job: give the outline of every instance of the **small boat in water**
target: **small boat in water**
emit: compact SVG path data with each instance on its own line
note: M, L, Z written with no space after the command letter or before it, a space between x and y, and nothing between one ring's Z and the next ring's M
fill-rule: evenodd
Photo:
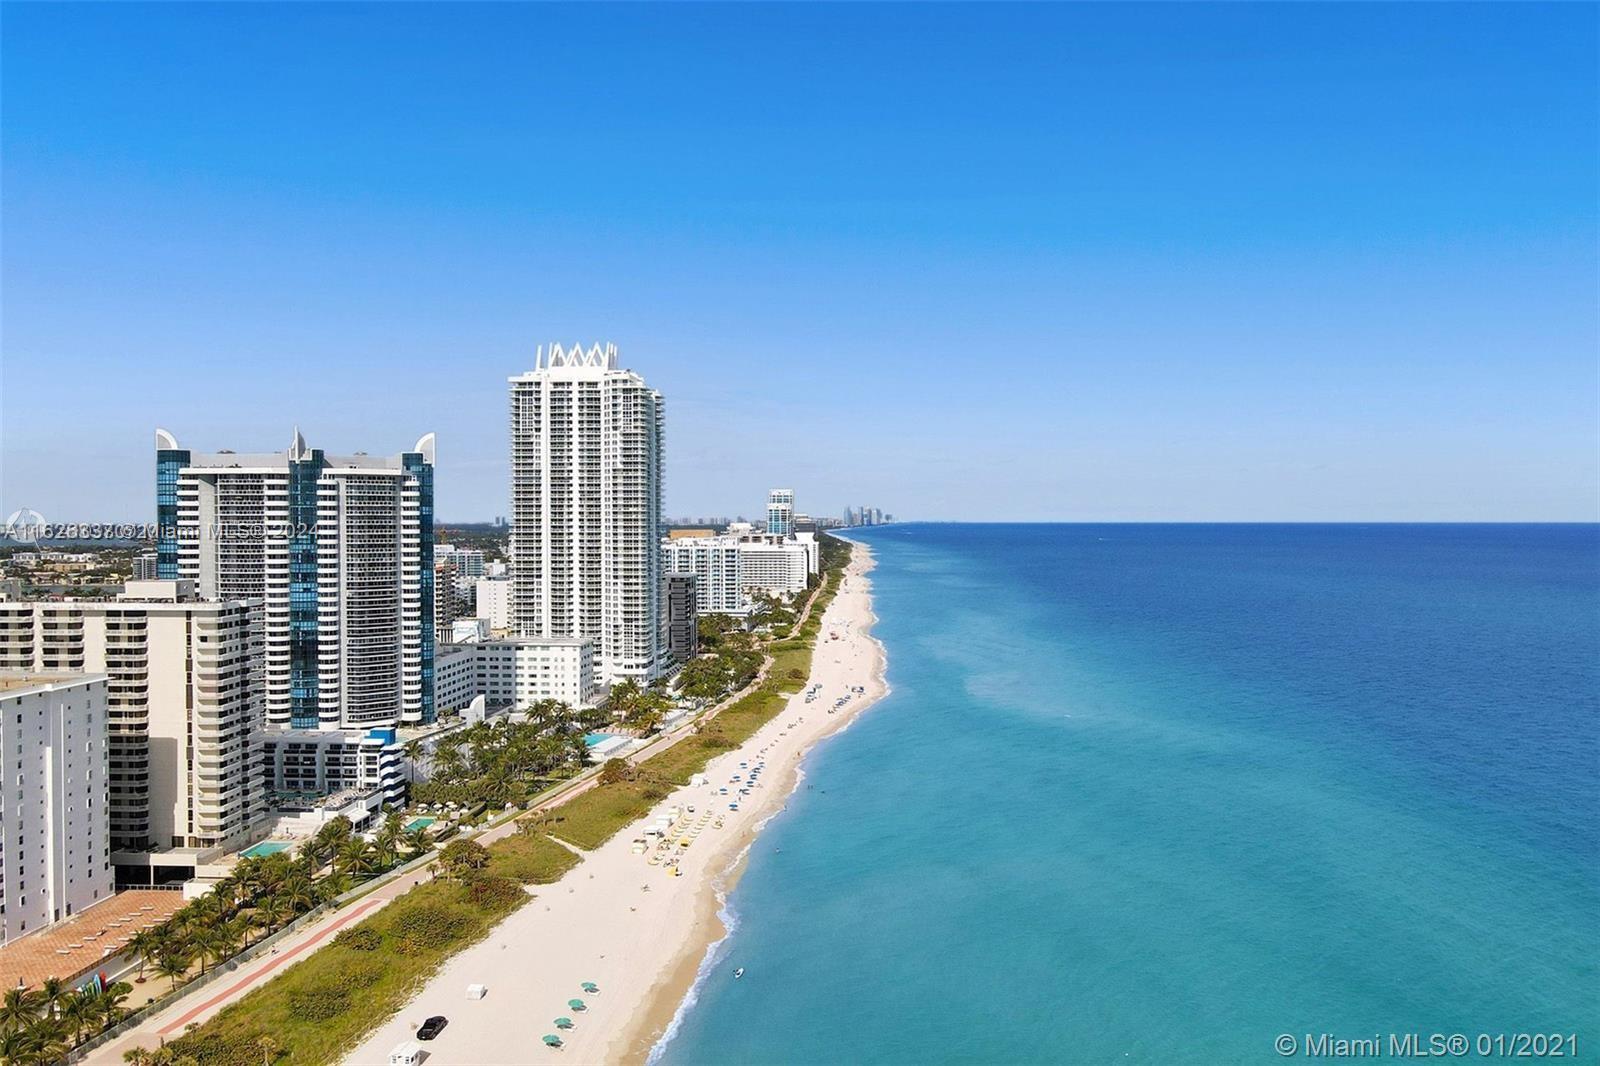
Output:
M742 967L740 967L735 970L733 975L735 979L742 978L746 970Z

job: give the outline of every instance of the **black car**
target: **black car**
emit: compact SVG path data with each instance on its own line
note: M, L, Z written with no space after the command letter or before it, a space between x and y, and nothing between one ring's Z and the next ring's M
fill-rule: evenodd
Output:
M418 1029L416 1035L419 1040L432 1040L448 1025L448 1019L443 1016L433 1016L426 1019Z

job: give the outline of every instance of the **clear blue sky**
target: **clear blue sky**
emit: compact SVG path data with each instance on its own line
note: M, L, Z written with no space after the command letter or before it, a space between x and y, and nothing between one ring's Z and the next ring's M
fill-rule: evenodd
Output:
M800 509L829 514L863 501L906 516L969 519L1594 519L1597 515L1597 9L1594 5L844 6L4 5L3 514L26 504L56 521L152 517L154 426L198 449L282 450L295 425L329 451L394 452L437 430L441 516L462 521L507 513L505 377L529 368L538 342L608 339L668 399L668 512L754 513L770 485L794 486Z

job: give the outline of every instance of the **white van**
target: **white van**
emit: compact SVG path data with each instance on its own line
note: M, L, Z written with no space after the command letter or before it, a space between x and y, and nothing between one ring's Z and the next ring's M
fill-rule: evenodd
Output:
M407 1041L395 1047L390 1053L388 1059L389 1066L418 1066L425 1054L420 1044L416 1041Z
M482 999L486 996L487 990L487 985L474 983L467 986L466 993L466 998L473 1001Z

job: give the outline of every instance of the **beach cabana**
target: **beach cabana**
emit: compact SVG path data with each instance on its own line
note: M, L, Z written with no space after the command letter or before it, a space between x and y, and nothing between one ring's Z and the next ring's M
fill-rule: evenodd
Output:
M569 1000L568 1005L570 1009L577 1011L584 1011L586 1006L583 1000L574 998L574 999Z
M554 1019L553 1023L558 1029L567 1030L574 1028L574 1021L569 1017L564 1016Z
M543 1038L543 1043L547 1046L554 1048L558 1048L562 1046L563 1042L560 1036L553 1034L546 1034Z
M582 991L591 994L599 993L599 986L595 983L590 981L586 981L581 984Z

